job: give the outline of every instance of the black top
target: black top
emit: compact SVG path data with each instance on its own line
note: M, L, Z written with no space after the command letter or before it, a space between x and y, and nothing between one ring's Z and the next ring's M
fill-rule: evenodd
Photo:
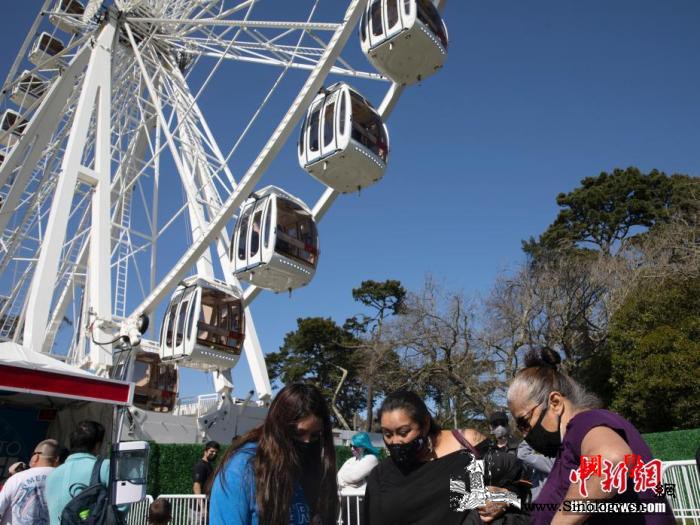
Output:
M460 525L467 515L477 511L469 510L460 512L453 510L451 499L455 496L450 490L450 480L458 480L464 482L466 491L470 488L467 468L473 456L465 450L460 450L431 461L420 464L409 472L403 473L398 469L390 458L383 460L369 475L365 491L363 525Z
M214 469L211 463L207 462L200 458L200 461L194 465L193 470L193 483L200 483L204 491L206 484Z

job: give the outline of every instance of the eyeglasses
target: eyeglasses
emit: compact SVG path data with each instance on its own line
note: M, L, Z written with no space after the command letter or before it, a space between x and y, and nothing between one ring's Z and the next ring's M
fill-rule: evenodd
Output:
M516 427L521 433L528 432L531 428L530 420L533 414L534 410L543 403L539 403L532 407L525 415L515 418L515 423Z

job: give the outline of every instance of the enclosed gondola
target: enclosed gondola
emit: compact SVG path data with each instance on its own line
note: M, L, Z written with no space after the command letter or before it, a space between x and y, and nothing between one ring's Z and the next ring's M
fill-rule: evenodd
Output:
M20 136L26 127L27 122L20 114L15 111L8 109L3 114L0 120L0 143L9 146ZM9 130L13 130L12 131L8 133Z
M38 75L29 73L29 71L24 70L20 78L14 85L11 91L10 96L11 100L21 107L27 108L33 105L37 100L41 99L46 92L48 87L48 82L42 77Z
M139 351L135 354L133 367L132 380L135 386L133 399L134 405L145 410L161 412L171 412L176 404L178 389L178 371L174 363L163 362L157 353L145 351Z
M160 357L164 360L179 360L188 367L208 370L232 368L238 362L245 335L245 323L240 291L220 281L206 279L199 277L191 277L181 283L175 291L166 310L161 330L160 345Z
M345 83L337 83L317 95L311 104L301 128L298 150L299 164L311 175L328 186L340 192L352 192L371 185L381 179L386 169L389 147L388 132L379 114L365 98Z
M428 77L443 66L447 57L448 41L447 29L437 9L430 0L370 0L360 22L360 38L362 50L375 68L399 84L411 84Z
M47 61L64 50L64 45L62 41L46 32L42 32L34 43L27 59L34 65L40 65Z
M49 17L50 22L64 31L69 32L77 32L80 27L80 22L85 11L83 3L77 0L57 0L55 10Z
M311 211L302 201L278 188L270 186L258 192L243 205L232 237L230 257L235 275L239 278L259 287L279 292L304 286L311 280L315 272L319 255L319 244L317 230Z

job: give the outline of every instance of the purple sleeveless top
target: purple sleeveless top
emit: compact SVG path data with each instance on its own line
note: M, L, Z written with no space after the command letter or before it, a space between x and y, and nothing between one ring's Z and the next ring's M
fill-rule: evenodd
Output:
M606 426L618 433L626 442L634 454L639 455L645 463L653 459L650 450L638 431L631 423L616 413L601 409L592 409L577 414L568 422L562 444L562 450L553 467L535 503L562 503L570 484L569 477L571 471L579 468L582 442L587 433L595 427ZM652 502L657 503L666 501L666 514L648 514L591 514L586 524L618 523L632 525L674 525L675 521L670 506L667 501L655 495L652 490L639 493L634 492L633 486L628 486L627 491L607 501L614 502ZM536 525L548 525L552 520L556 511L552 509L537 508L532 510L530 523Z

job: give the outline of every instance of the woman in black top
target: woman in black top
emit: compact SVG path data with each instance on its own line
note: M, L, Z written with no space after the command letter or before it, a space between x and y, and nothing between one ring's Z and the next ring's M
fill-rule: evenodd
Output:
M479 487L471 487L476 463L472 464L475 457L487 456L492 443L477 431L469 429L462 431L443 431L432 418L421 398L413 392L399 391L386 397L379 411L381 429L390 458L383 461L373 470L368 479L365 493L363 525L460 525L464 523L494 523L503 513L507 505L496 503L478 508L466 508L465 501L469 499L473 488L477 491ZM489 476L477 476L482 482ZM485 487L494 491L503 490L492 487ZM510 455L511 461L518 461L514 456Z

